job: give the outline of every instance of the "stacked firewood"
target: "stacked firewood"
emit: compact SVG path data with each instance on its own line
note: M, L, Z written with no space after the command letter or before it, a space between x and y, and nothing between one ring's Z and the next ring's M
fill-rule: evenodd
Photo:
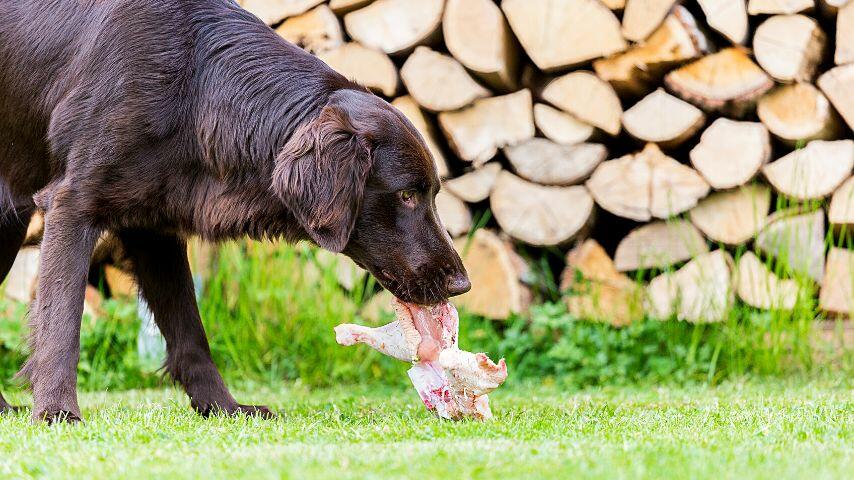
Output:
M836 316L854 312L854 251L833 245L851 245L847 227L854 222L854 0L241 0L241 4L288 40L315 54L335 69L393 102L424 136L445 184L436 201L441 218L461 251L475 287L456 302L471 311L500 319L529 307L545 265L563 274L548 280L560 288L570 311L580 316L624 325L645 315L694 321L720 321L736 300L761 309L792 309L800 297L818 295L821 310ZM344 284L352 284L359 274L346 264L340 267ZM389 304L382 295L371 306Z
M330 0L243 0L242 4L287 39L316 54L332 67L390 100L421 130L445 182L436 202L441 217L463 254L475 288L457 302L470 310L499 319L527 309L532 299L530 260L562 254L560 284L570 312L623 325L645 315L694 321L721 321L736 300L761 309L792 309L802 295L818 295L821 308L829 314L845 315L854 310L854 251L833 245L851 244L845 228L854 222L854 140L854 0Z

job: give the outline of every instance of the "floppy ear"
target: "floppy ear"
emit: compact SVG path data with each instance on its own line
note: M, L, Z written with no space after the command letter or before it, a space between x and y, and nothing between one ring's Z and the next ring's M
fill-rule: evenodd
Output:
M341 252L348 242L360 209L366 180L371 167L370 149L366 138L358 133L346 113L337 106L326 105L315 119L300 127L278 155L273 174L273 190L297 218L301 225L318 245L333 252Z

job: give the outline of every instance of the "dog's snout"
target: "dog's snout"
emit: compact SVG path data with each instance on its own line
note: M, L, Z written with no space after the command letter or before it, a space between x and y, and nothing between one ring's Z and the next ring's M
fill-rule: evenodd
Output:
M471 289L471 282L465 273L456 273L449 276L447 280L447 291L450 296L455 296L463 294L467 292Z

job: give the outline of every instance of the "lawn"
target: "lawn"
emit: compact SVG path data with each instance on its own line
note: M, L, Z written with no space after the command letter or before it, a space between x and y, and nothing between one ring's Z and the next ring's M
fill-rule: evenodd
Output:
M595 478L844 478L854 471L854 398L850 384L839 380L800 382L788 381L729 381L717 387L613 387L566 392L554 386L516 386L494 393L492 401L496 418L488 423L439 421L426 413L409 388L363 387L309 390L304 387L253 388L251 394L239 392L238 399L271 403L283 414L275 421L241 418L201 419L189 411L184 395L173 389L141 390L119 393L83 393L81 400L86 423L75 426L31 425L26 414L0 419L0 478L38 477L55 478ZM13 400L28 401L20 392Z

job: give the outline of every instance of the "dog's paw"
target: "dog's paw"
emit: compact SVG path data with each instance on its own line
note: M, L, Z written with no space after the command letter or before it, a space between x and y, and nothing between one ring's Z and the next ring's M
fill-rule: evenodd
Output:
M33 423L43 422L49 425L64 423L70 424L74 424L82 422L82 417L79 412L75 412L59 409L46 409L46 410L39 412L33 414L32 419Z

